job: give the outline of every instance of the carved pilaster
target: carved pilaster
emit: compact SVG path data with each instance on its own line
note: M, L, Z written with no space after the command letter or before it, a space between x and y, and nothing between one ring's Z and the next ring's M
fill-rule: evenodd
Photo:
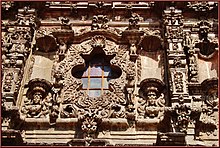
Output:
M181 94L188 96L188 92L186 80L188 79L187 70L186 63L187 65L186 59L186 55L184 54L183 47L182 42L183 44L183 24L182 11L180 10L175 9L175 7L171 7L164 11L164 17L165 39L166 40L168 49L167 49L169 65L169 69L171 73L171 80L172 96L171 101L172 103L177 102L178 102L177 96Z
M183 20L182 11L178 10L174 7L169 7L168 9L164 10L164 16L163 14L165 33L165 40L167 44L168 50L167 48L168 63L168 67L170 72L170 76L171 100L172 109L171 112L171 122L174 132L181 132L186 133L187 131L188 125L191 119L190 120L191 111L190 104L186 104L186 103L190 103L192 101L187 97L189 96L188 91L188 82L187 84L188 77L188 73L186 55L184 52L183 47L183 43L188 45L190 41L188 40L184 40L183 33Z
M34 35L34 31L37 25L37 21L35 17L35 9L30 9L29 7L25 7L22 9L18 9L18 13L16 21L9 22L5 24L4 23L5 29L5 33L3 39L3 53L2 57L3 61L2 62L4 74L3 75L3 85L2 89L3 97L6 98L6 101L13 102L12 104L15 104L17 97L18 92L22 78L23 78L24 68L31 49L33 46L32 40ZM12 98L14 99L9 99Z

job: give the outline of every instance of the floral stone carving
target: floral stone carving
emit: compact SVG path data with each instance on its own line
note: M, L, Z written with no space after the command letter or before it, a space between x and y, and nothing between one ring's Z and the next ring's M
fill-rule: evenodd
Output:
M85 139L95 138L91 135L96 135L97 130L100 119L105 118L124 118L126 115L125 110L125 106L128 100L126 100L124 89L127 80L131 86L135 85L131 82L134 78L136 74L132 70L135 64L129 60L128 46L122 45L117 45L113 42L107 39L101 35L96 35L90 40L88 40L76 45L71 45L67 51L65 57L61 62L57 61L54 66L53 71L54 77L56 82L62 84L61 94L62 98L61 99L62 101L61 118L78 118L80 121L81 128L84 134ZM72 71L75 67L85 69L86 62L83 57L94 53L99 50L103 51L105 55L111 57L110 64L114 68L118 67L121 72L119 78L109 80L109 90L105 90L100 97L91 97L83 90L81 90L82 84L82 80L73 76L73 71ZM98 118L96 121L96 116Z

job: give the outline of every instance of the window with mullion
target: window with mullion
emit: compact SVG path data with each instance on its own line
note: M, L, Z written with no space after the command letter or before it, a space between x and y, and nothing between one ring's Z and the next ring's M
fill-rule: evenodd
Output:
M87 69L84 72L82 76L83 85L82 89L87 91L88 95L92 97L96 97L101 95L103 92L103 90L108 90L109 88L108 84L108 80L111 79L111 69L109 65L105 63L103 58L99 59L90 61L87 65Z

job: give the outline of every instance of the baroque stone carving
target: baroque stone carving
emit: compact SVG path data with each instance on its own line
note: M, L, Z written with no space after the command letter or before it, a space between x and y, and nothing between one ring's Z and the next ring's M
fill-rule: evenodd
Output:
M203 81L201 85L202 85L204 92L205 103L209 106L211 106L213 108L218 106L218 79L216 78L211 78L213 79L208 79L204 81Z
M192 46L193 42L190 32L186 32L184 35L184 37L183 46L191 48L190 47Z
M98 35L94 37L93 37L90 43L93 48L100 47L100 48L104 48L106 43L106 38L103 36Z
M24 104L21 110L21 111L24 115L25 116L29 118L37 118L44 117L49 114L49 106L53 106L51 104L51 96L49 95L48 94L51 87L51 84L48 82L44 80L36 79L32 79L28 84L29 88L27 94L27 98L28 99L24 100Z
M204 1L202 2L188 2L188 5L186 5L190 8L194 9L196 11L200 12L205 11L203 12L209 11L216 7L217 6L217 2L210 2Z
M6 1L7 2L2 2L2 8L7 11L8 10L14 6L14 2Z
M139 15L135 13L132 13L130 18L129 19L129 28L127 29L132 30L134 29L137 30L139 29L139 24L138 23L140 19Z
M85 139L86 145L87 146L89 146L91 142L92 139L96 138L96 136L99 124L100 124L101 120L100 115L99 117L96 113L96 110L90 110L90 109L86 111L84 115L79 118L79 119L81 123L81 128L83 132L83 138Z
M93 16L92 25L91 30L103 29L107 29L108 27L108 21L109 21L107 17L103 15L96 15L98 16Z
M19 25L29 25L33 27L36 27L37 23L36 25L37 20L35 14L35 9L30 9L29 6L25 6L23 9L19 9L18 12L17 21L15 22Z
M67 44L62 40L61 39L59 46L59 55L61 55L65 54L65 53L67 49Z
M3 90L6 92L10 92L13 84L12 80L13 81L14 80L14 76L13 72L10 72L6 73L4 81Z
M103 117L108 117L115 116L115 112L121 112L120 104L125 104L126 102L123 91L125 86L126 78L126 73L128 73L130 78L134 77L133 71L129 72L128 69L133 67L132 64L129 68L128 60L126 55L127 47L119 46L118 48L119 50L117 54L109 63L113 65L121 68L122 74L119 79L113 79L109 81L110 89L114 92L114 96L111 91L105 91L102 97L91 98L84 92L79 90L82 84L81 80L74 78L71 73L72 68L78 65L84 65L84 59L78 54L83 54L87 55L91 53L94 48L98 47L102 48L106 55L111 55L116 54L116 46L107 40L102 36L94 36L90 41L86 41L78 45L72 45L68 50L69 53L64 60L59 63L57 63L54 69L54 75L56 80L60 75L63 80L63 88L62 90L64 94L63 104L75 103L75 105L71 105L64 107L62 115L64 117L74 117L80 114L74 114L74 109L78 109L83 110L87 108L100 108L101 110L99 111ZM119 104L119 109L118 106L114 112L113 104ZM110 113L113 111L114 113Z
M139 101L139 106L137 110L139 114L140 117L149 118L156 118L161 119L162 117L163 119L165 102L163 88L164 90L164 85L160 80L156 79L146 79L142 81L140 85L140 94L142 97Z
M183 92L183 86L184 88L183 83L183 76L182 72L176 72L174 75L174 81L176 92Z
M190 116L191 114L191 108L188 106L184 104L184 98L181 94L178 99L179 99L179 104L174 107L174 109L176 113L177 117L176 120L176 124L178 131L183 132L185 132L186 134L189 122L191 122Z
M211 25L210 24L208 21L201 21L201 22L197 24L198 29L199 27L199 33L198 31L199 36L199 40L195 45L195 47L200 49L199 55L204 58L208 58L212 57L216 50L218 46L218 45L217 41L208 39L208 36Z
M194 49L189 49L188 52L189 56L188 58L188 62L189 66L188 64L189 68L188 66L189 70L189 81L193 82L197 82L198 80L197 81L198 77L198 72L197 65L196 56L194 55L195 53Z

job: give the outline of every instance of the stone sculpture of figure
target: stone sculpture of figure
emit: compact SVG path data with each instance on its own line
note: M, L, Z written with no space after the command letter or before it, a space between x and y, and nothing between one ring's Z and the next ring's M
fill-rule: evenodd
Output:
M206 102L213 107L218 107L218 93L217 89L213 89L209 91L208 94L206 98Z
M158 116L160 111L160 108L157 102L158 96L157 94L158 92L157 88L153 87L148 88L149 90L147 92L147 99L146 97L147 101L146 104L145 113L147 116L148 117L153 118Z
M191 37L189 32L186 32L185 38L184 41L184 46L190 46L192 43Z
M209 40L208 39L208 37L209 27L204 25L205 26L201 26L199 32L199 39L205 41Z
M41 114L43 106L42 99L43 99L42 97L42 93L40 91L36 91L36 93L35 91L31 99L31 101L30 99L27 103L26 101L24 108L22 109L24 113L28 114L27 115L27 117L33 117L37 118L41 116L43 114Z
M24 108L23 106L22 111L27 117L32 118L37 118L46 116L48 113L48 111L50 103L50 98L45 97L45 91L44 89L40 87L37 87L33 89L30 96L29 97L24 103Z
M158 106L156 101L158 97L157 94L158 91L157 88L152 87L148 88L149 90L147 92L147 106Z
M67 46L64 41L61 41L61 42L59 46L59 54L65 54L65 52L67 48Z
M135 43L131 44L130 49L130 55L136 55L136 53L137 49L135 44L133 44Z
M191 80L192 81L196 81L195 75L196 77L197 74L197 69L196 56L195 58L193 49L190 49L189 52L189 76Z
M178 92L182 92L183 90L183 74L179 72L177 72L174 76L174 81L177 93Z

